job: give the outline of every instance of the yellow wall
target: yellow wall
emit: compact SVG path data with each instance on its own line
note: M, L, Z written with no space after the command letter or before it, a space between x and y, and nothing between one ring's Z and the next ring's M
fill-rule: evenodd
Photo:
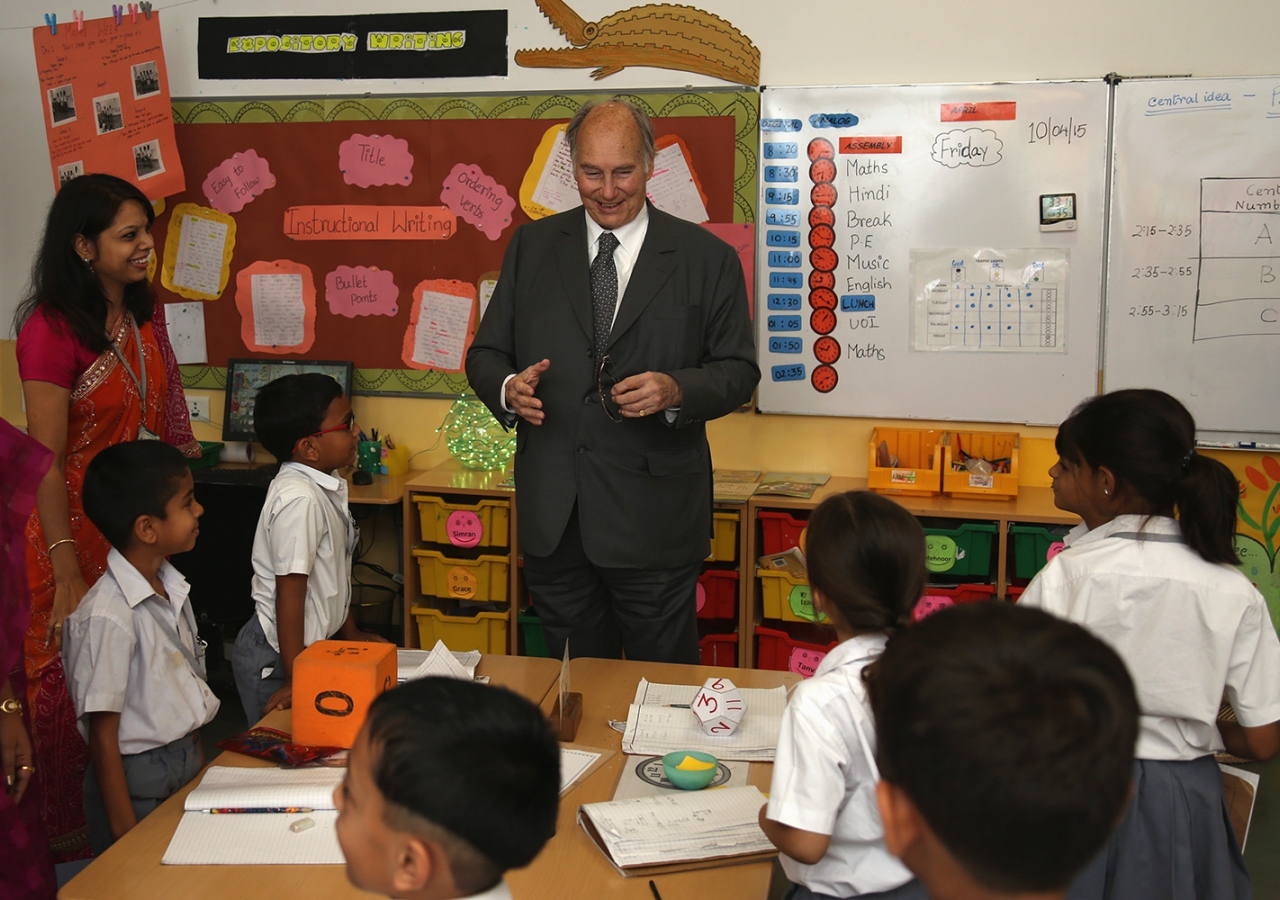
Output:
M1047 470L1054 460L1052 428L974 423L773 415L736 413L711 423L708 428L715 466L725 468L817 472L856 477L866 476L870 434L877 425L913 428L951 428L963 430L1018 430L1023 436L1020 453L1020 484L1048 486ZM355 397L353 404L358 420L366 431L375 426L381 434L390 433L398 444L410 448L412 469L428 469L448 459L448 452L434 430L441 425L451 404L449 400L387 397ZM12 341L0 342L0 416L17 424L25 424ZM220 424L192 423L198 439L221 441L222 393L192 390L191 394L210 396L214 420Z

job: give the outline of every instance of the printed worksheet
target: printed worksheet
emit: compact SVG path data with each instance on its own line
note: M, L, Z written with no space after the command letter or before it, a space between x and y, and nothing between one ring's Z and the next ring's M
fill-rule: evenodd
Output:
M164 310L169 339L178 364L202 364L208 361L204 311L204 302L165 303Z

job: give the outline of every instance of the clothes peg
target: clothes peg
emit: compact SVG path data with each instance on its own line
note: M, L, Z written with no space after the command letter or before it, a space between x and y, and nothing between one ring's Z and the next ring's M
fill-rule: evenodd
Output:
M143 12L148 20L151 20L152 3L147 0L141 0L139 7Z
M56 13L45 13L44 16L46 23L50 29L52 35L57 35Z
M120 26L124 10L123 6L116 4L112 4L112 12L117 26Z
M78 32L82 32L84 27L84 10L73 10L73 19L76 25Z
M131 23L136 24L136 19L138 11L137 4L133 3L129 3L127 7L131 18Z

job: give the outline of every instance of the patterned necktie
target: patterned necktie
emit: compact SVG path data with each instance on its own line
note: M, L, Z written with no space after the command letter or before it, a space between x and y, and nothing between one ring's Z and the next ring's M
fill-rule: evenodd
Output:
M613 232L604 231L599 238L599 249L590 270L594 323L595 352L597 361L603 358L614 319L615 308L618 301L618 277L613 255L614 251L620 244Z

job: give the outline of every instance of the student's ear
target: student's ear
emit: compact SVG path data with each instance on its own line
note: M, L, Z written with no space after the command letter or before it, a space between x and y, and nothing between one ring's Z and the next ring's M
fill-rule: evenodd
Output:
M1097 485L1102 489L1104 497L1116 499L1117 481L1114 474L1108 467L1102 466L1095 470L1095 477Z
M436 872L439 847L415 834L403 834L397 855L394 874L392 879L393 895L398 896L409 896L422 891L431 880Z
M884 830L886 847L892 855L902 858L921 838L920 815L915 805L899 787L882 779L876 784L876 798Z
M318 460L319 452L313 436L308 435L297 442L292 458L295 460L308 463Z
M144 513L136 518L133 525L132 536L134 540L143 545L154 545L158 539L154 524L155 518Z

